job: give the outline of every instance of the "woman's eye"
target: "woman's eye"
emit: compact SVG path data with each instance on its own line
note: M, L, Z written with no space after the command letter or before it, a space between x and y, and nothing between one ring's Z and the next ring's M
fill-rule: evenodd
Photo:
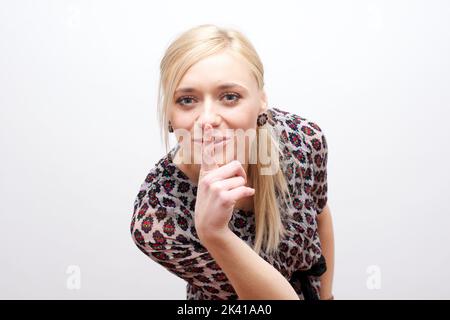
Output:
M233 93L227 93L223 95L222 98L225 98L226 102L234 103L238 101L241 97L239 94ZM177 103L181 105L187 105L191 104L192 101L190 100L195 100L195 97L191 96L184 96L177 99L176 102Z
M236 99L224 99L227 100L229 102L236 102L240 97L240 95L238 94L232 93L228 93L223 96L225 97L233 97Z
M184 97L180 97L176 102L182 105L190 104L188 103L182 103L182 101L189 100L187 101L195 99L193 98L195 97L188 96Z

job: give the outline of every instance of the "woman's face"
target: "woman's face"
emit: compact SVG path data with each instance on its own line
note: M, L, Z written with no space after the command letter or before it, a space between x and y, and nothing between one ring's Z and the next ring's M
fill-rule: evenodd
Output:
M205 58L193 65L184 75L175 91L172 103L169 108L169 117L177 139L180 143L183 162L189 164L201 164L201 142L205 125L209 123L213 129L213 136L222 137L232 137L225 143L215 143L215 157L218 164L222 165L236 159L247 163L249 146L253 139L241 132L256 132L257 115L267 109L267 100L264 90L259 90L255 79L245 61L226 51ZM239 147L239 153L243 152L241 143L244 143L244 159L237 156ZM218 137L215 141L221 140Z

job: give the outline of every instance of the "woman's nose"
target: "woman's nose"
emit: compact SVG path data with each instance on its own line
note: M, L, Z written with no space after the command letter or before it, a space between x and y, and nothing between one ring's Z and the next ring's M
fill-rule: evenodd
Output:
M212 127L216 127L219 123L220 119L220 116L214 112L208 111L204 111L198 120L199 125L204 131L206 124L210 124Z

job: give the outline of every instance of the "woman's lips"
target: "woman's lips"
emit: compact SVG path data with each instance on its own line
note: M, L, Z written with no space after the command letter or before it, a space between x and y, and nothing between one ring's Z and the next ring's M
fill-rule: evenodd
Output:
M214 144L226 143L229 139L230 141L231 137L215 137L213 138ZM203 143L203 140L201 139L193 139L194 143Z

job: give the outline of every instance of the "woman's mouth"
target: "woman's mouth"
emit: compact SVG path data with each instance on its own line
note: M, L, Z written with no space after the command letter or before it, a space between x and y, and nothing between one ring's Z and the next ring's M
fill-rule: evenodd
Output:
M232 138L230 137L226 137L220 136L222 137L213 137L213 141L215 145L223 144L227 142ZM201 144L203 143L203 139L193 139L194 143L198 143Z

